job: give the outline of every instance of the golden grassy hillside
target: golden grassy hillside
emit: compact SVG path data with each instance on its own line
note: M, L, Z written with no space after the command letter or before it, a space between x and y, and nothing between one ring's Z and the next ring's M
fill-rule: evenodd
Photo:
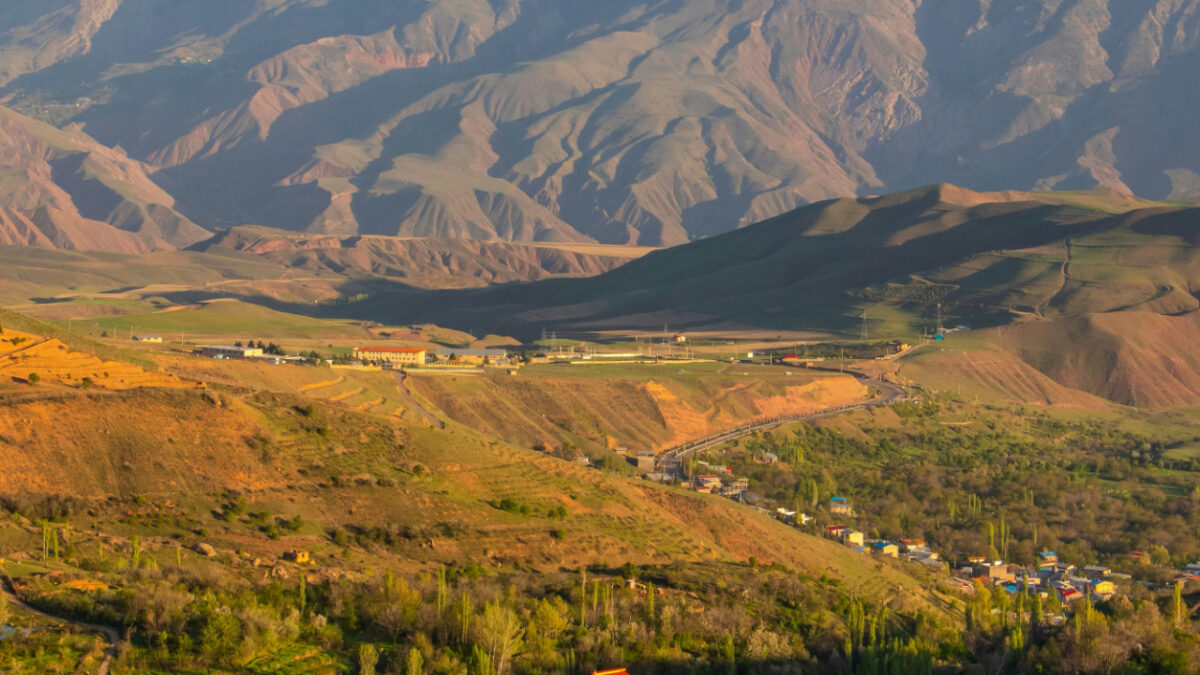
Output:
M58 339L34 334L8 330L0 338L0 387L10 387L15 382L27 382L37 378L39 385L62 385L84 388L93 386L116 391L145 387L191 388L202 386L197 382L184 380L173 375L148 371L134 364L111 360L104 360L92 354L73 350Z
M172 531L189 538L199 531L217 550L276 556L289 549L302 548L351 568L383 564L400 569L425 569L439 561L556 570L597 563L744 562L752 557L843 582L867 599L893 599L895 606L929 606L933 599L908 572L798 531L728 500L642 482L500 443L459 427L443 431L328 406L305 410L308 399L296 396L140 389L119 395L84 395L65 400L43 400L0 405L0 448L9 469L0 475L0 496L26 504L52 496L102 508L107 498L137 499L126 534L142 534L151 549L169 541ZM220 519L227 489L244 495L250 512L302 517L310 526L269 541L238 520ZM327 534L342 528L352 532L378 527L394 534L390 545L360 545L347 554ZM525 507L521 513L496 507L506 497ZM132 524L149 519L160 524L150 530ZM562 506L566 516L550 518L549 510Z
M667 366L590 366L525 368L520 374L479 377L415 376L410 379L415 392L451 419L477 430L528 447L539 442L555 445L567 442L580 447L627 447L641 449L662 449L755 420L810 412L867 398L867 389L851 377L787 376L783 369L730 370L717 364L702 364L681 369Z

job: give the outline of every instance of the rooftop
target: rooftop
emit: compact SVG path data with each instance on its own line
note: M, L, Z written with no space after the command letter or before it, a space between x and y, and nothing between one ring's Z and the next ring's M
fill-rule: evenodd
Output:
M365 348L356 348L356 351L367 353L398 353L415 354L427 351L422 348L394 347L367 347Z
M502 349L456 349L438 349L436 353L449 355L487 357L496 357L498 358L507 356L507 352Z

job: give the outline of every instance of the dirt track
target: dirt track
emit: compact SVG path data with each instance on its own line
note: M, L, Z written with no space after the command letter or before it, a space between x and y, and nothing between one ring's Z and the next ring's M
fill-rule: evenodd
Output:
M89 632L95 632L103 634L109 645L105 652L105 657L96 671L96 675L107 675L113 659L116 655L120 638L118 631L114 627L79 622L49 614L26 604L15 595L11 581L6 577L0 577L0 601L5 601L25 611L41 617L64 623L81 628Z

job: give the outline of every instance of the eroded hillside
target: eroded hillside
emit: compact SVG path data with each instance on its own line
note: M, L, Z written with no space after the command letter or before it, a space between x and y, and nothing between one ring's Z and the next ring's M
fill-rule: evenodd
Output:
M677 372L669 367L644 366L627 372L555 376L552 369L538 371L536 375L499 376L482 378L412 377L413 388L451 419L482 432L528 447L541 444L660 450L757 420L798 415L857 402L869 398L867 388L851 377L785 377L780 373L703 370Z
M50 7L22 0L0 16L0 76L19 111L58 122L77 121L97 139L159 169L154 179L170 191L189 218L211 229L250 223L322 233L675 244L733 229L826 198L893 190L950 179L975 188L1076 189L1098 185L1157 198L1183 199L1200 195L1200 169L1191 120L1199 27L1196 0L958 2L749 0L733 5L715 0L676 3L443 0L224 3L211 14L179 3L69 0Z

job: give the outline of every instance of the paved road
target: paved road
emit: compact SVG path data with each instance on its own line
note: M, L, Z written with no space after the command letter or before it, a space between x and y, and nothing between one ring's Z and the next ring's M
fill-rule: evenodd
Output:
M6 601L15 606L25 611L41 617L69 624L88 631L102 634L110 645L105 651L105 657L96 671L96 675L108 675L112 660L116 655L120 638L117 630L109 626L83 623L52 615L32 607L20 600L13 591L11 580L6 577L0 577L0 602Z
M774 428L786 424L823 418L851 411L889 405L907 399L907 394L903 388L856 371L814 367L808 369L842 373L856 377L864 386L872 387L879 391L879 395L869 400L812 413L774 418L755 422L708 437L670 448L660 455L660 462L676 460L681 461L689 455L726 443L746 435Z

